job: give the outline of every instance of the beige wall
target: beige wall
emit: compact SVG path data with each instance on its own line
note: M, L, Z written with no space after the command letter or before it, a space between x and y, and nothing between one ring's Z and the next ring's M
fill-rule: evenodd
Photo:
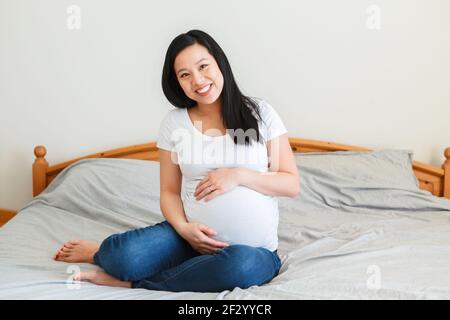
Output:
M155 140L160 120L171 107L161 92L160 79L165 50L174 36L193 28L205 30L217 40L227 54L239 85L245 94L261 97L270 102L280 114L292 136L379 148L405 148L414 150L417 160L439 165L443 160L442 150L450 144L450 0L392 0L386 1L342 0L282 0L278 1L256 0L207 1L203 0L141 1L81 0L0 0L0 206L18 210L31 199L31 168L34 145L43 144L48 148L47 160L52 163L103 150ZM66 8L72 4L81 7L81 30L68 30ZM380 29L369 29L367 22L376 21L373 11L366 11L371 4L380 9Z

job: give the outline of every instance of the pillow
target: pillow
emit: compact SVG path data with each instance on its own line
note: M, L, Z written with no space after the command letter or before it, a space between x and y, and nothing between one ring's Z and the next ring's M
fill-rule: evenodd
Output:
M355 186L403 188L410 190L418 190L419 184L412 168L412 162L413 152L408 150L384 149L375 151L347 151L325 152L295 153L296 163L300 170L312 172L318 177L331 180L338 184L349 186L355 185Z
M159 173L159 162L142 160L111 158L95 158L80 160L64 169L49 185L43 192L32 200L27 206L32 205L36 202L94 220L100 220L115 219L122 222L127 222L133 220L147 221L152 213L157 218L162 217L159 201L160 196Z
M415 176L412 167L412 151L404 150L385 149L376 151L349 151L298 153L294 154L300 177L300 194L294 199L280 198L280 206L290 209L294 208L306 212L318 209L322 210L330 208L345 209L350 207L367 208L384 208L384 209L405 207L404 200L414 194L423 193Z

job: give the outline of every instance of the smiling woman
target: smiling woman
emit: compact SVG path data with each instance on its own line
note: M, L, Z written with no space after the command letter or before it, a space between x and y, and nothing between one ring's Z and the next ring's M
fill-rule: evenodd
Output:
M215 60L204 46L197 44L191 46L186 48L181 52L177 56L174 63L174 67L181 87L186 95L193 100L205 104L212 104L218 100L224 85L224 79L217 63Z
M157 143L160 157L160 206L166 221L148 227L110 236L100 244L77 240L67 242L54 257L58 261L95 263L105 271L83 272L76 278L106 285L173 291L223 291L238 287L245 288L266 283L278 274L281 264L277 251L278 243L278 203L275 196L296 196L299 191L299 177L285 127L275 110L264 100L244 96L238 88L226 56L214 39L204 32L192 30L176 37L167 49L162 78L162 88L167 98L176 108L168 112L161 124ZM208 135L213 131L218 134Z

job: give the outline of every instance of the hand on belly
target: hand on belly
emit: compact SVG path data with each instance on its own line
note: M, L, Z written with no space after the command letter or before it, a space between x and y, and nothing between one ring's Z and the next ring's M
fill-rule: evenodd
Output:
M236 188L239 184L239 168L219 168L209 171L208 173L197 185L194 194L197 200L205 199L206 202L218 196L228 192Z

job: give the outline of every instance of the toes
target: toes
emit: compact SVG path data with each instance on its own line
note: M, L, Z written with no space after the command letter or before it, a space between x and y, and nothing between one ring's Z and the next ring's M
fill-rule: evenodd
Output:
M63 247L59 248L58 250L53 257L54 260L57 260L59 256L62 251Z
M71 255L67 253L61 252L58 256L57 260L60 261L71 262L69 261L71 256Z
M67 257L69 255L63 252L60 252L58 256L59 256L60 259L63 259Z
M55 254L54 253L53 259L59 261L64 260L61 258L67 258L67 255L62 255L63 252L67 253L71 251L75 248L75 244L76 246L79 242L79 240L72 240L65 242L58 250Z
M74 280L77 281L89 281L89 277L87 272L86 271L82 271L78 273L74 276Z
M80 274L80 281L85 281L94 282L98 274L97 272L99 272L96 270L89 270L85 271L81 271Z

